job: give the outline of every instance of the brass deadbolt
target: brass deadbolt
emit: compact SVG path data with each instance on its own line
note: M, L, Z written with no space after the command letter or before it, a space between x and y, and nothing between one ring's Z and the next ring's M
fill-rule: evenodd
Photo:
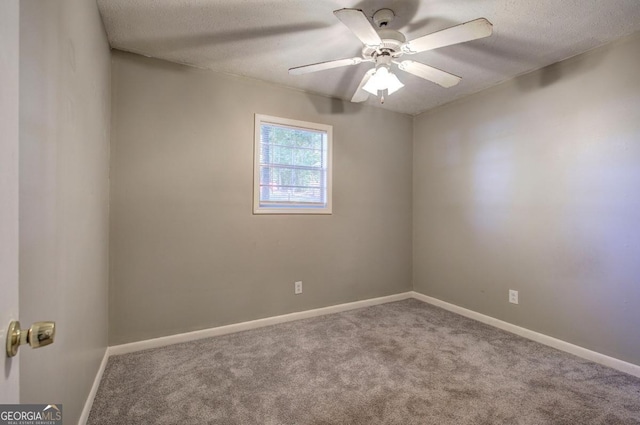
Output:
M54 342L55 334L55 322L50 321L40 322L35 322L28 330L21 330L20 321L12 321L9 326L7 334L6 345L6 352L8 357L12 357L17 354L19 346L23 344L28 344L33 348L39 348L50 344Z

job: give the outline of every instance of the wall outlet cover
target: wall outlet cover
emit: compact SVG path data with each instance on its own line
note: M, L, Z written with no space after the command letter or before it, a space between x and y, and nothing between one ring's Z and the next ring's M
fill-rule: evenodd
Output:
M299 295L297 294L302 294L302 281L296 281L294 284L294 294Z
M518 291L514 290L509 290L509 302L515 304L519 304L518 297Z

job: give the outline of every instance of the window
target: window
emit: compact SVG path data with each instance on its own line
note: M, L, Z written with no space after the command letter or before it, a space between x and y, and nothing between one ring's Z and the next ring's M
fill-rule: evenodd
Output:
M332 126L256 114L255 118L254 163L254 214L331 214L331 166Z

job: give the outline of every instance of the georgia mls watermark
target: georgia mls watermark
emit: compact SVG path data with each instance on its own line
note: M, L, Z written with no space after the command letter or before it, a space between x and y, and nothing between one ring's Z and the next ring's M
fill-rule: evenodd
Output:
M62 404L0 404L0 425L62 425Z

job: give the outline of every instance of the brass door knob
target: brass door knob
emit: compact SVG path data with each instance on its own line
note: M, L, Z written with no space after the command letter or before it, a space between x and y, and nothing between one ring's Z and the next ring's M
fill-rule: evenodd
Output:
M28 344L33 348L39 348L50 344L54 342L55 334L55 322L49 321L33 323L31 327L27 330L22 330L19 321L11 322L7 333L6 350L8 357L12 357L17 354L19 346L23 344Z

